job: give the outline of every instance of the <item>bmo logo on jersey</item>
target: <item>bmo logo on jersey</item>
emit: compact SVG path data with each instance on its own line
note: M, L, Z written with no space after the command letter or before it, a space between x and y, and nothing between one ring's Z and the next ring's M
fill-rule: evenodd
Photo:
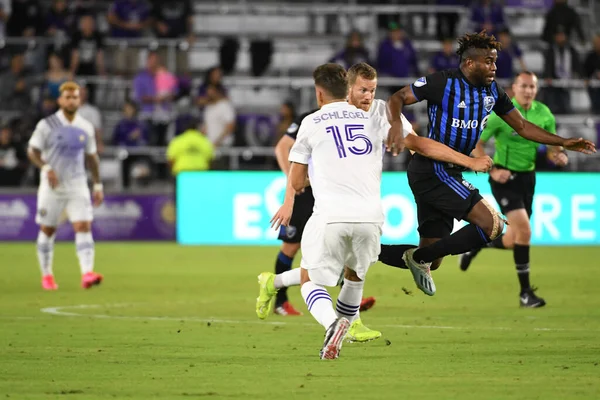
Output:
M467 120L469 121L461 120L456 118L452 118L451 126L455 128L466 129L475 129L479 127L480 126L482 130L486 127L489 116L490 115L488 115L483 118L480 125L478 120Z
M470 120L466 121L455 118L452 118L452 121L451 126L456 128L467 129L474 129L478 127L479 125L479 121L477 120Z

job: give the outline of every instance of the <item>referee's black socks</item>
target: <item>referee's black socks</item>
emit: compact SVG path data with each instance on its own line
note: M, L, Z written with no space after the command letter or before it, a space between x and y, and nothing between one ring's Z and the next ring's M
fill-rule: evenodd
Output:
M408 269L402 258L403 255L406 250L418 247L414 245L381 245L381 251L379 257L379 261L387 265L403 269Z
M514 260L522 293L530 288L529 270L529 257L530 245L525 245L515 244L513 251Z
M474 224L469 224L464 227L453 234L442 239L424 248L420 248L414 252L413 257L415 261L430 263L437 259L451 254L454 255L465 253L473 249L485 246L490 240L483 230Z

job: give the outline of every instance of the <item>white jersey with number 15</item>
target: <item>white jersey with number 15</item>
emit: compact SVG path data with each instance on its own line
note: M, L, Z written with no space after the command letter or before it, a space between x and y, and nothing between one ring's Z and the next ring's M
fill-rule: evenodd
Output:
M318 111L305 117L300 127L296 141L290 153L289 161L309 165L309 176L315 199L314 215L324 219L328 223L340 222L359 223L383 223L384 219L381 203L381 182L383 151L383 145L389 129L387 118L365 112L344 101L326 104Z

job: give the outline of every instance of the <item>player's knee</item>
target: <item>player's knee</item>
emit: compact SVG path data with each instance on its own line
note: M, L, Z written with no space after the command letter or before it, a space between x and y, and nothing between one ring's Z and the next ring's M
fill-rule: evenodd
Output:
M301 276L300 282L301 286L310 281L310 276L309 278L308 270L304 269L305 268L300 268L300 278Z
M73 223L73 228L74 232L79 233L86 233L91 231L91 223L86 221L81 221L83 222L77 222Z
M45 226L41 226L40 229L46 236L50 237L54 235L56 231L56 229L55 227Z
M532 234L530 226L527 224L518 229L515 233L515 242L519 243L520 244L529 244L531 239Z
M350 281L356 282L360 282L361 280L356 273L356 272L348 267L345 267L344 276L344 278Z
M430 270L436 270L441 266L443 259L444 258L440 258L435 260L431 263Z

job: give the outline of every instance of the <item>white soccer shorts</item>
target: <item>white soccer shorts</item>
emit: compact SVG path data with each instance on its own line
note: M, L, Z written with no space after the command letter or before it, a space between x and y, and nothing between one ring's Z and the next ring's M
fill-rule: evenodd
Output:
M43 182L38 190L36 220L36 224L52 227L56 227L62 222L61 217L64 210L71 223L76 222L89 221L93 221L93 211L90 192L87 186L66 190L61 188L53 189Z
M370 266L377 262L380 251L381 225L374 223L326 223L313 215L306 224L301 243L302 254L301 267L308 270L310 280L319 285L326 286L336 286L346 266L355 271L360 280L364 280Z

